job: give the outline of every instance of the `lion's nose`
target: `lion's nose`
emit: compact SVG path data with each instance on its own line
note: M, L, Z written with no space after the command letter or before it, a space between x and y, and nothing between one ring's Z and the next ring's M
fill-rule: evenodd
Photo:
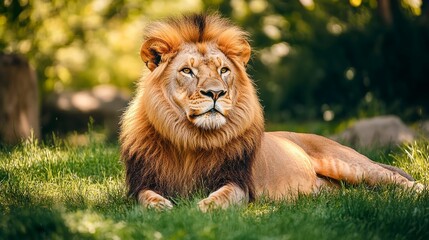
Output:
M227 93L227 91L221 90L216 90L218 91L212 90L200 90L200 92L201 94L209 97L216 101L218 99L223 96Z

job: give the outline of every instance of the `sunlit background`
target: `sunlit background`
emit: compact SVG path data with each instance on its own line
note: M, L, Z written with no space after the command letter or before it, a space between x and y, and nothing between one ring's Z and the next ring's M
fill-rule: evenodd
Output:
M429 102L428 86L429 52L429 5L427 1L417 0L295 0L291 1L275 0L155 0L151 1L127 0L116 1L102 0L49 1L39 0L5 0L0 3L0 51L4 53L17 53L26 57L37 73L44 133L52 129L54 117L47 118L46 103L50 96L69 91L89 90L98 85L113 86L126 97L133 94L134 84L146 70L139 56L143 28L150 21L168 16L191 12L218 11L251 33L254 52L249 68L249 73L256 83L268 122L313 121L339 122L347 119L389 114L395 114L408 121L420 120L428 116ZM80 101L91 108L91 99L83 97Z

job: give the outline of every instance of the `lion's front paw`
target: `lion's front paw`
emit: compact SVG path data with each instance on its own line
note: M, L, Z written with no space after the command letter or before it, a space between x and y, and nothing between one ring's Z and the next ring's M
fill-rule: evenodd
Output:
M168 210L173 208L173 204L169 200L154 192L150 190L146 190L146 191L141 192L138 199L141 204L145 207L150 209L163 210Z
M198 203L199 210L205 213L209 211L220 207L221 206L217 203L216 203L215 199L209 197L202 200Z
M161 210L159 211L165 210L169 210L173 208L173 204L168 200L164 198L162 199L156 199L152 201L148 201L145 206L146 207L150 209Z
M236 204L240 204L247 201L248 199L245 192L240 188L234 184L227 184L216 191L212 193L206 198L202 200L198 203L199 208L202 212L206 212L210 210L217 209L225 209L232 205Z

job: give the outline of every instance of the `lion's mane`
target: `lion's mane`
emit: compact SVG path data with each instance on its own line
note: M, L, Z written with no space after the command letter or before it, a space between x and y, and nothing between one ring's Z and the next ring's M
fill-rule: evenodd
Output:
M215 14L209 15L192 15L152 23L146 28L144 41L141 50L142 59L152 72L140 80L136 95L122 118L120 139L121 143L121 156L126 168L126 179L130 196L137 197L142 190L150 189L166 197L188 196L197 191L208 193L228 183L235 183L249 194L251 200L254 194L254 189L251 171L255 155L260 147L264 126L262 110L253 83L246 74L245 65L249 59L251 50L245 32ZM199 128L192 124L168 101L167 83L171 80L167 77L169 64L180 51L183 44L195 44L200 52L204 52L208 43L214 44L231 60L238 75L232 87L235 92L233 111L227 116L227 124L216 130L207 130Z

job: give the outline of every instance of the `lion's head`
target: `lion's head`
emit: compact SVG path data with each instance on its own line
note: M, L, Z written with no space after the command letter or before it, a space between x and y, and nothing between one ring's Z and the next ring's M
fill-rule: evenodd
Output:
M135 108L126 115L123 122L130 125L130 131L136 131L136 127L143 121L149 121L162 136L180 147L192 149L210 149L223 146L256 124L260 129L263 124L262 111L252 82L247 76L245 67L250 57L251 50L246 33L226 20L221 18L217 15L193 15L153 23L146 29L144 41L141 48L141 57L151 71L142 81L137 96L130 108Z

